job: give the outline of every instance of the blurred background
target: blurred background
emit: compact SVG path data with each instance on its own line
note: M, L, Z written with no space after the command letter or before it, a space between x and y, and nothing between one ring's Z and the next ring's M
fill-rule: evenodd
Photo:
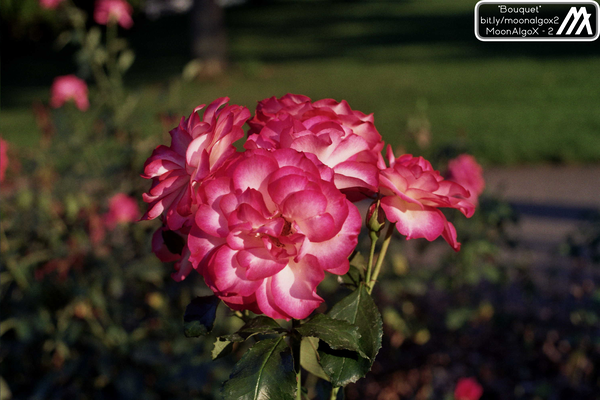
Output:
M168 131L197 106L223 96L254 111L256 101L289 93L348 101L352 109L374 114L376 128L397 152L425 156L437 170L446 171L449 160L468 152L483 165L487 186L474 218L449 213L464 248L456 254L444 243L395 238L389 263L374 294L384 318L384 347L368 377L346 388L347 399L462 399L456 384L469 376L483 389L482 399L600 399L600 111L600 43L481 43L474 37L474 1L257 0L131 0L133 24L130 28L93 21L95 2L67 0L52 8L37 0L0 0L2 73L0 131L2 164L8 164L0 185L1 241L0 304L0 399L149 399L172 398L215 399L237 356L211 361L212 342L217 335L231 332L238 324L222 306L214 335L206 339L185 339L181 323L185 307L194 296L208 293L199 275L177 284L169 278L173 267L158 261L151 251L151 237L160 222L133 223L146 211L140 196L151 184L140 177L144 162L158 144L169 144ZM55 108L51 105L51 87L56 77L72 74L86 81L89 89L89 108L82 110L71 102ZM336 278L330 277L320 287L320 294L332 301L340 296ZM319 397L321 382L307 381L312 394Z

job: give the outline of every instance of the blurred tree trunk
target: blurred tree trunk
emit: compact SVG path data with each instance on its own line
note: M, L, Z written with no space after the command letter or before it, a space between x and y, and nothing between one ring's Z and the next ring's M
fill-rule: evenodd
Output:
M227 42L223 8L217 4L216 0L194 0L191 12L192 38L192 53L193 57L203 62L203 73L209 75L214 75L218 74L225 68L227 61Z

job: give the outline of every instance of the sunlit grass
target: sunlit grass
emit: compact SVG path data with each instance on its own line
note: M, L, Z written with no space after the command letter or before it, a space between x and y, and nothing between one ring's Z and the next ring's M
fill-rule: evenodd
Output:
M425 153L449 144L471 152L487 164L503 164L549 162L600 162L600 75L600 57L596 43L481 43L474 38L472 24L472 1L331 2L280 1L247 5L227 10L232 66L225 76L208 81L185 83L176 90L168 90L169 84L181 71L185 62L182 52L187 33L181 28L188 20L182 17L168 17L157 24L147 22L130 36L139 57L128 77L132 89L139 93L141 100L133 122L137 129L160 140L163 129L155 115L162 110L187 115L194 106L224 95L230 96L233 102L253 108L257 100L290 92L306 94L314 99L328 97L347 100L353 108L375 115L376 125L386 141L412 152ZM23 144L32 142L21 138L21 132L32 132L33 124L27 104L37 98L48 101L47 87L33 87L24 92L9 87L8 108L3 107L0 133ZM429 150L417 149L408 138L407 122L417 115L426 118L431 126L432 146ZM156 39L177 44L171 49L160 44L161 53L148 53Z

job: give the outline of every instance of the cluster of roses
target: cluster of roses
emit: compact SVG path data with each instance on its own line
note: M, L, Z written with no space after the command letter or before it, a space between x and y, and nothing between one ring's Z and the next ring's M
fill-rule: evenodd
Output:
M385 145L374 125L372 116L351 109L347 103L326 99L313 102L306 96L288 94L278 99L274 97L259 102L254 117L244 106L228 105L229 98L219 98L206 107L202 119L199 114L204 105L198 107L170 133L172 140L170 147L159 145L146 162L143 177L152 180L151 190L142 197L150 205L142 219L161 218L163 224L153 237L153 251L163 262L176 261L174 279L183 281L193 268L203 276L208 286L233 310L248 310L274 318L289 319L304 319L324 301L316 293L317 286L324 278L324 271L341 275L349 270L348 258L357 245L362 219L354 202L370 198L380 202L380 211L407 239L424 238L431 240L441 236L456 250L460 248L454 227L439 209L443 207L459 209L467 218L473 214L477 197L483 188L479 166L470 159L457 160L457 176L467 168L466 188L454 181L445 179L424 158L405 155L395 157L389 145L386 153L387 163L381 153ZM242 153L232 145L244 136L243 125L250 126Z

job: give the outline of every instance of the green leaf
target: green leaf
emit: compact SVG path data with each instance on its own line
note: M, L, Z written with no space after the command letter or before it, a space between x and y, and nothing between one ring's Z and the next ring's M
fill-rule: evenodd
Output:
M214 346L212 352L212 361L230 354L233 348L233 342L219 338L215 341Z
M278 338L268 339L257 342L240 360L235 366L229 380L225 382L222 388L222 393L225 400L293 400L296 389L296 379L291 351L282 336Z
M355 252L352 256L350 260L350 265L356 267L360 274L363 275L366 270L367 266L367 261L364 257L360 252Z
M216 310L220 301L219 297L214 296L197 297L191 301L189 305L186 308L184 316L184 332L186 337L196 337L208 334L212 330L216 316Z
M236 332L230 335L223 336L220 338L233 342L241 342L246 340L250 337L257 334L273 334L280 333L284 331L278 323L271 318L264 316L258 316L249 321Z
M364 280L364 275L362 270L354 265L350 264L348 272L344 275L341 278L342 283L352 288L357 288L360 282Z
M327 381L330 381L330 379L323 369L319 363L319 356L317 350L319 346L319 339L315 337L303 337L301 343L300 357L301 361L301 365L305 370L314 375L318 377Z
M383 333L382 326L382 319L378 309L364 285L360 285L360 287L335 305L328 314L331 318L343 320L357 326L360 335L359 344L361 349L368 358L361 357L358 353L346 350L335 350L322 341L319 350L320 362L323 369L330 378L333 386L345 386L365 376L370 370L380 348Z
M295 329L303 336L317 337L327 343L332 349L339 350L348 350L358 352L363 358L369 358L362 350L359 343L360 335L358 332L359 327L346 321L338 319L334 319L322 314L318 314L310 320Z

